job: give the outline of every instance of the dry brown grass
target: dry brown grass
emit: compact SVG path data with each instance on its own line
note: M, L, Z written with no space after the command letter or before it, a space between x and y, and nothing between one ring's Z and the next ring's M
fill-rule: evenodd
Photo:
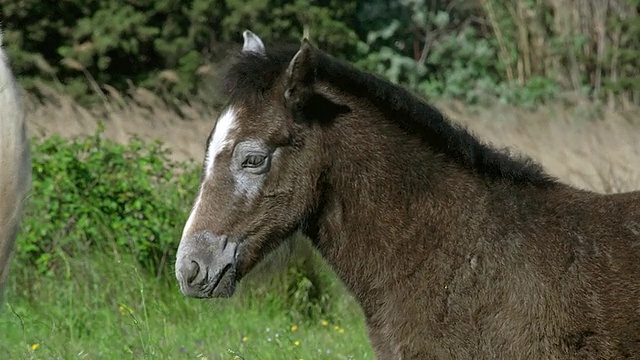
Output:
M638 7L633 2L625 0L581 0L577 1L557 0L514 0L510 1L492 0L478 0L498 45L498 55L505 72L505 77L509 83L523 85L536 76L553 79L564 88L581 93L585 85L589 85L594 99L605 98L610 104L619 103L620 107L629 109L631 104L639 105L640 92L627 84L627 79L636 78L635 56L624 55L638 51L637 35L628 28L638 21ZM513 51L517 52L517 57L513 57Z
M206 139L217 118L217 112L205 106L180 104L177 110L171 109L154 94L144 89L136 89L127 100L114 90L103 96L103 104L89 109L81 106L72 99L46 86L41 86L37 89L47 100L43 102L37 101L32 97L27 98L27 119L31 136L44 137L56 134L71 138L95 133L100 123L104 124L104 136L121 143L126 143L133 135L148 140L160 140L172 150L173 158L180 161L194 159L200 162L203 157Z
M605 192L616 192L640 189L640 108L627 111L603 109L589 104L582 104L570 106L559 104L544 106L532 112L511 107L473 108L459 102L439 103L439 108L452 118L465 124L475 133L485 140L501 147L508 146L517 152L526 154L538 161L553 175L566 182L582 188ZM207 136L217 117L216 110L204 106L188 105L180 106L181 118L154 95L141 89L132 94L133 100L125 100L114 91L106 96L104 106L91 111L80 106L70 99L45 88L40 90L50 98L44 105L31 100L28 107L28 121L31 134L39 137L57 134L67 137L72 137L94 133L100 120L104 124L105 136L119 142L126 142L131 136L136 135L144 139L159 139L171 149L176 160L189 160L202 161Z
M498 107L490 109L478 109L470 111L460 104L447 104L440 107L448 114L466 125L481 138L500 147L508 147L519 154L526 154L542 164L548 172L565 182L581 188L607 193L640 190L640 117L638 110L626 111L601 109L594 105L584 104L569 108L559 104L542 107L533 112L529 112L510 107Z

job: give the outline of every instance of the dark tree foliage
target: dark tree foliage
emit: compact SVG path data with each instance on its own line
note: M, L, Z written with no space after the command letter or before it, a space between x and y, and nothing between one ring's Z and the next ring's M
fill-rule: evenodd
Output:
M611 0L604 4L599 0L564 2L545 0L478 0L470 1L448 0L293 0L68 0L52 1L30 0L0 0L0 25L4 30L4 42L21 82L32 91L38 82L60 85L63 90L81 100L96 99L96 89L107 86L125 93L132 85L148 88L168 100L210 100L208 83L218 73L219 63L240 47L243 30L250 29L267 41L295 43L306 33L316 45L333 55L353 62L429 97L452 97L474 102L498 98L506 102L531 105L553 97L558 91L573 91L595 99L640 103L640 83L637 76L637 60L640 55L639 0Z

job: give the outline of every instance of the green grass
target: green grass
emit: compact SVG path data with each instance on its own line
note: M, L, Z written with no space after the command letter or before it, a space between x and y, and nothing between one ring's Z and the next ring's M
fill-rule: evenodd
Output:
M133 260L122 259L118 261L103 255L84 259L70 258L57 254L64 259L65 268L56 270L52 276L36 276L32 269L16 263L12 271L5 304L0 317L0 358L7 359L274 359L373 359L373 353L367 339L361 312L351 297L340 291L332 291L332 313L317 318L295 321L273 291L251 291L251 281L232 299L202 300L186 298L180 293L174 281L149 278L140 271Z

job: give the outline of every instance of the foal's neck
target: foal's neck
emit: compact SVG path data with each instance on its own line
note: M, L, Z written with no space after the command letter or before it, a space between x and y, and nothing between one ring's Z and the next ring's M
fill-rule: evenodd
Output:
M327 174L322 208L318 217L317 233L311 234L323 256L334 268L341 278L360 300L376 298L371 293L385 290L409 277L443 247L449 244L446 240L467 228L463 223L474 220L473 216L484 213L474 208L482 206L488 192L482 180L445 156L428 148L419 137L408 133L378 113L353 106L350 114L337 120L324 134L325 150L329 157L330 166Z

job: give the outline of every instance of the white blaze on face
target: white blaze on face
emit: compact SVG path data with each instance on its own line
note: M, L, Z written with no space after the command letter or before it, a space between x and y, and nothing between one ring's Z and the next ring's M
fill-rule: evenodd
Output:
M230 133L235 127L236 113L232 107L229 107L221 116L218 120L216 125L205 155L204 173L203 184L212 178L216 157L226 147L231 144ZM184 227L182 237L184 238L189 232L199 208L202 198L202 184L191 213Z

